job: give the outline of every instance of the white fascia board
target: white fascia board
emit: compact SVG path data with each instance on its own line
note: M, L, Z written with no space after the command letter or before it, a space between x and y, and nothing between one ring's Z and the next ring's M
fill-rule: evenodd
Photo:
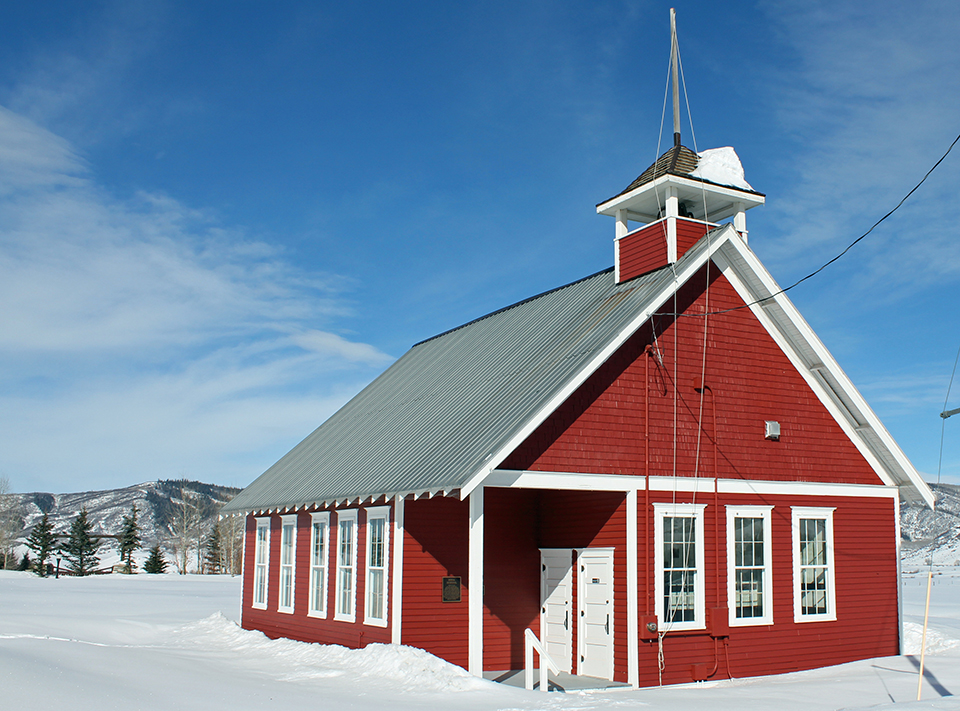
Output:
M644 490L647 483L642 475L595 474L591 473L495 469L483 482L484 487L577 491L604 491L629 493ZM820 482L734 479L720 479L717 483L717 492L723 494L770 496L814 496L837 497L898 498L898 488L885 485L851 484ZM707 477L692 477L650 476L649 481L650 491L673 492L698 495L712 493L714 489L714 479Z
M617 334L577 373L544 405L503 445L488 457L487 462L479 470L469 477L465 485L461 487L461 500L466 499L473 490L552 413L605 362L655 313L657 309L690 279L720 248L723 243L734 237L741 239L732 226L727 225L719 234L713 237L709 248L696 260L685 264L680 272L675 272L675 281L664 286L662 290L648 301L646 308L641 311Z
M574 473L566 472L546 472L538 471L495 469L483 482L485 487L538 489L627 492L644 489L644 480L642 476L628 475Z
M760 261L746 245L736 240L725 240L722 250L718 250L715 261L761 323L791 361L838 423L881 478L891 486L910 484L932 510L934 503L932 492L893 438L834 358L786 295ZM884 452L877 452L862 434L865 429L873 430L892 461L885 461ZM786 325L772 317L775 309L769 305L772 300L786 319ZM827 393L827 388L835 389L839 404ZM852 408L840 399L841 395L850 401ZM824 371L836 385L836 389L824 375ZM765 305L754 303L760 299L765 299ZM805 350L808 355L807 362L801 355ZM815 375L818 371L823 381ZM858 422L858 415L864 419Z
M733 203L743 203L745 209L765 204L765 196L739 189L670 174L659 176L656 180L644 184L625 194L618 196L598 205L596 209L598 214L614 215L617 209L631 209L631 204L646 193L660 194L665 190L667 185L674 185L681 189L685 195L691 193L698 195L702 192L710 193L715 197L720 196L728 199Z
M849 484L827 482L762 481L723 479L718 482L718 492L722 494L755 494L767 496L813 496L836 497L889 498L898 500L898 488L881 485Z

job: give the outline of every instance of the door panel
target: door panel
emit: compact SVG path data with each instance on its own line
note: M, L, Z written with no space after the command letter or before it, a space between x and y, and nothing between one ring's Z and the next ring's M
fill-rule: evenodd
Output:
M572 668L572 636L573 616L572 609L573 551L569 549L541 549L541 601L540 632L541 640L550 656L561 670L569 673Z
M578 563L579 637L578 651L580 656L579 674L612 680L613 674L613 549L582 549Z

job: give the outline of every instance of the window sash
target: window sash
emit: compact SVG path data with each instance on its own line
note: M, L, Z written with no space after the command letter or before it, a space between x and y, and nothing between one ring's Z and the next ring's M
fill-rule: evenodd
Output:
M320 617L326 617L327 589L327 571L329 527L329 516L327 512L312 514L311 535L310 581L309 609L308 615Z
M254 578L252 606L261 609L265 609L267 604L267 585L269 554L270 519L256 519L254 567Z
M794 572L794 618L796 622L832 621L837 619L835 583L835 567L833 551L833 508L793 507L792 515Z
M336 604L335 619L351 622L355 621L355 607L356 587L355 582L357 510L348 510L338 512L338 519Z
M727 528L727 588L729 615L729 623L734 626L773 624L772 587L771 532L772 506L726 506Z
M387 626L387 582L388 576L389 506L367 508L366 535L365 623L380 626Z
M286 515L281 517L280 566L280 584L278 606L278 611L285 612L293 612L294 608L295 580L295 555L297 524L297 515Z
M654 504L655 516L655 534L656 596L659 601L657 612L662 630L700 629L705 627L704 560L703 504Z

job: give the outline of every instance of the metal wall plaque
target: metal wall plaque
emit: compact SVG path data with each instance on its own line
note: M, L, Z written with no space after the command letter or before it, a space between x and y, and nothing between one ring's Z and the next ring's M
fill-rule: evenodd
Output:
M457 602L461 602L461 578L458 576L442 577L442 602L446 603Z

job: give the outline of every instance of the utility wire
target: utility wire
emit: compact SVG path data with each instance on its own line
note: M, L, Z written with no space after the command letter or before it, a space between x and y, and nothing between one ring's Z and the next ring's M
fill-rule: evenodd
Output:
M938 161L932 166L918 183L901 199L897 205L872 225L868 230L849 245L840 253L814 271L806 275L791 285L771 294L744 305L705 314L698 314L695 316L705 316L722 314L743 309L769 300L792 289L816 275L845 255L848 251L871 233L879 225L898 210L922 185L926 180L948 156L954 147L960 140L959 134ZM666 314L664 315L682 316L687 314Z

